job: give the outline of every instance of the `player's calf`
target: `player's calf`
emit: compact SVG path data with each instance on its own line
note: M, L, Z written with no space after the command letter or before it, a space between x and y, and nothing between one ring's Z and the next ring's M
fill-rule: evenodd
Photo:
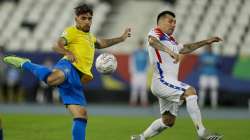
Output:
M140 135L141 138L148 139L153 137L159 134L164 130L170 127L164 124L166 123L164 123L162 118L160 118L156 120Z
M69 110L72 115L74 119L73 118L72 130L73 140L85 140L85 136L87 123L87 110L83 107L79 105L78 105L70 104L72 105L67 105L68 110Z
M40 80L46 82L47 77L50 73L51 75L51 70L48 68L42 65L39 65L31 62L29 59L25 58L18 57L14 56L8 56L4 57L4 62L7 64L14 66L16 68L17 68L21 69L26 70L32 73Z

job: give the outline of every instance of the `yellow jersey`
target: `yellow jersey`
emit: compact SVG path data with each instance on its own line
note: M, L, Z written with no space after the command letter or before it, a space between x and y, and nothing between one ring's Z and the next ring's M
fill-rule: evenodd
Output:
M96 37L92 34L88 32L84 32L76 28L76 26L71 26L67 28L66 28L63 33L61 37L63 37L64 38L66 42L65 49L66 49L74 54L73 55L76 57L76 60L72 63L79 71L83 73L83 78L82 80L86 82L93 79L93 76L91 71L94 59L95 47L94 45L96 41Z

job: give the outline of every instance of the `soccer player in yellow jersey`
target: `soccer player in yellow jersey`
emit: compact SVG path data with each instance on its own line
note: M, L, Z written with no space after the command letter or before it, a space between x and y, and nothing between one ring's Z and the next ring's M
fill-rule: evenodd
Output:
M57 63L52 70L44 66L32 63L29 59L12 56L8 56L4 58L4 62L12 65L18 68L30 71L41 80L45 82L50 86L57 86L59 90L60 96L63 102L66 107L71 113L73 117L73 126L72 130L73 140L85 140L85 132L87 121L87 111L85 107L86 101L83 91L83 84L94 78L91 72L92 64L93 64L95 48L99 49L106 48L118 43L125 41L130 35L130 28L125 29L124 33L120 36L116 38L106 39L97 39L94 35L90 33L90 29L92 22L93 11L88 5L84 4L79 4L75 9L75 19L76 25L67 27L53 47L53 50L65 56L60 60Z

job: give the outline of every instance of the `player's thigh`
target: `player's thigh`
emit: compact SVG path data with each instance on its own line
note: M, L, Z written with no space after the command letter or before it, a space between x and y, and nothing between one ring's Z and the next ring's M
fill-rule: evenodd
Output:
M52 86L58 85L64 82L65 78L64 72L58 69L54 69L52 73L48 76L47 81L48 84Z
M78 105L67 105L67 108L74 118L83 118L87 119L87 111L85 107Z

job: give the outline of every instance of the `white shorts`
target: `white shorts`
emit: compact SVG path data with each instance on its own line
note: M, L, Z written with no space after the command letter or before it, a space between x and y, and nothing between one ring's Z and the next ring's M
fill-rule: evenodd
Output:
M166 113L164 112L168 111L173 115L177 116L179 108L179 106L184 102L180 100L180 96L185 92L185 90L189 88L190 86L177 80L162 78L153 78L152 80L151 89L152 93L156 96L157 96L159 101L160 109L161 114Z

